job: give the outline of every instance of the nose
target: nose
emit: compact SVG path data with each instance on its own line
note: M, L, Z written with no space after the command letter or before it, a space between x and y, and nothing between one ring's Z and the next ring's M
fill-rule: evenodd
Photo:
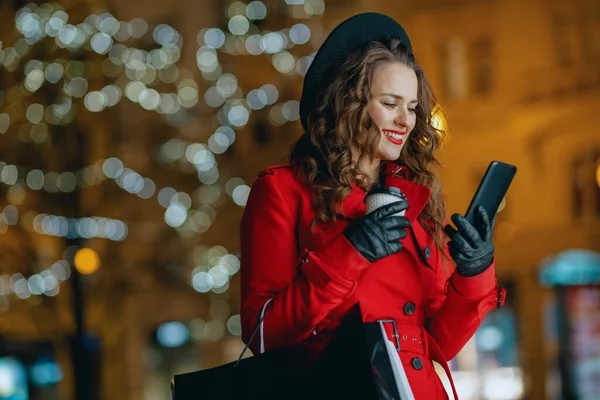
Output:
M399 109L394 119L395 124L402 127L407 127L408 125L408 111L403 109Z

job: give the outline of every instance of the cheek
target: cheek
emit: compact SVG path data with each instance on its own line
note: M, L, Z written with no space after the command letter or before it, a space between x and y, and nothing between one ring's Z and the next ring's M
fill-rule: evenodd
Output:
M416 119L417 121L416 115L411 115L410 119L409 120L409 125L410 131L414 130L414 129L416 125Z
M374 105L369 108L369 115L374 123L378 128L380 128L385 120L385 112L379 107L375 105Z

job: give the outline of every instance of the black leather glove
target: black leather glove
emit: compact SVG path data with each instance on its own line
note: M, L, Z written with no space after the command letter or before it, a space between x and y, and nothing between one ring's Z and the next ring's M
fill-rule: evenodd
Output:
M467 277L471 277L479 274L486 270L491 264L493 259L495 248L491 240L493 232L493 228L494 222L490 222L488 215L484 208L480 206L475 213L475 226L468 222L466 218L459 214L454 214L451 218L458 230L448 225L443 229L450 239L448 246L450 254L457 266L457 272L461 275Z
M349 226L344 229L343 234L348 240L361 254L366 259L370 262L373 262L400 251L403 246L399 239L404 239L407 235L406 228L410 228L411 224L409 220L402 216L391 216L394 214L407 209L408 203L401 199L400 201L388 204L377 209L359 220L352 222Z

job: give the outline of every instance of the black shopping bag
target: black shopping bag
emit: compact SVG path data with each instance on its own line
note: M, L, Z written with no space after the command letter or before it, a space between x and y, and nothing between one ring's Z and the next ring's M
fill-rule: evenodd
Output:
M175 376L173 380L173 400L227 400L231 399L250 400L293 400L308 399L313 400L350 399L373 400L411 400L412 396L408 382L402 380L397 371L398 357L379 323L362 323L359 315L354 314L337 329L335 336L319 358L313 363L306 365L299 364L298 359L302 358L302 346L275 350L210 369Z

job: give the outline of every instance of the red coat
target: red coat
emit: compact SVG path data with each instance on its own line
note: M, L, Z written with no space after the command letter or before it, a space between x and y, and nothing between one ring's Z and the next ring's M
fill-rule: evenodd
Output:
M301 344L311 353L318 354L325 346L344 315L358 302L365 323L387 318L396 320L401 341L400 357L416 399L446 399L447 395L431 361L436 361L447 368L446 361L452 359L474 334L487 312L504 302L505 292L497 284L493 265L480 275L469 278L458 275L449 261L442 264L442 256L431 238L416 220L429 199L430 189L397 176L389 178L407 197L409 205L406 216L412 223L413 235L409 233L400 252L371 264L340 234L348 224L347 219L361 218L365 215L364 192L357 186L343 202L343 212L347 218L339 218L335 223L319 224L311 231L311 225L316 213L312 210L309 190L295 178L290 164L268 168L260 173L252 188L241 224L242 338L247 344L264 312L269 311L250 347L255 354L284 346Z

